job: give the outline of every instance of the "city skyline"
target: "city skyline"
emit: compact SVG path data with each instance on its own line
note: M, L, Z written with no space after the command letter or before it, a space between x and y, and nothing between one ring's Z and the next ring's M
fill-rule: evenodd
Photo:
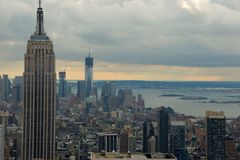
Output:
M8 12L1 7L4 1L0 0L0 8L4 12L0 16L0 22L4 17L7 23L0 24L0 52L1 58L0 65L0 159L43 160L87 160L124 159L189 160L201 159L214 160L240 160L240 118L239 114L240 98L240 82L225 82L240 80L237 69L239 70L237 36L238 31L229 26L236 27L234 14L238 12L236 5L240 4L234 0L229 3L225 0L178 0L174 1L164 0L96 0L49 0L42 4L42 0L11 0L6 6ZM32 22L31 12L35 13L35 30L31 34ZM18 55L12 55L15 51L19 52L24 60L19 59ZM17 9L9 11L9 4ZM21 8L24 14L16 14ZM228 13L225 8L235 12ZM29 36L25 37L25 30ZM88 53L84 50L88 46ZM25 51L21 50L23 44Z
M64 0L60 3L55 0L50 1L43 1L47 11L46 24L49 26L47 30L55 43L57 56L57 71L66 70L68 73L68 79L75 80L84 79L84 58L88 53L88 47L96 61L94 79L103 80L153 80L208 81L240 81L240 76L236 74L240 69L239 56L239 49L237 42L239 41L238 30L240 24L238 24L239 18L237 17L239 8L237 8L239 2L235 0L223 0L219 1L211 0L178 0L170 2L166 0L134 0L130 1L120 0L111 1L107 0L103 1L93 0ZM29 31L34 30L27 26L35 26L33 10L34 6L36 6L35 1L25 0L14 0L6 4L1 0L0 3L0 9L4 12L0 17L2 22L0 32L2 36L0 40L0 44L1 66L0 73L8 73L11 78L16 75L22 75L23 61L21 56L25 51L25 39L27 39ZM142 12L136 14L135 10L142 10ZM14 10L5 10L10 7ZM26 23L18 23L22 21ZM158 8L162 9L160 12Z

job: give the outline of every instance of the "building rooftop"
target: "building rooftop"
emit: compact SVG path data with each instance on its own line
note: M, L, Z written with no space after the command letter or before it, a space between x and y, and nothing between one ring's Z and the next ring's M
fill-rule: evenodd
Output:
M112 133L97 133L98 136L118 136L118 134Z
M217 112L211 111L207 111L206 113L206 117L209 118L225 118L224 113L225 112Z
M174 126L185 126L185 121L171 121L171 125Z
M176 160L178 159L171 154L169 153L163 153L147 154L127 154L113 153L109 153L103 152L101 153L91 153L91 160L119 160L117 159L126 160L150 160L148 159L155 160Z

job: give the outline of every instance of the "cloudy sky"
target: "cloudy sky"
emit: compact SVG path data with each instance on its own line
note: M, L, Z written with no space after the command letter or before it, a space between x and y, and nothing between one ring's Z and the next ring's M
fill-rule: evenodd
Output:
M209 80L240 81L240 0L43 0L43 4L45 20L45 30L54 42L55 52L57 59L57 71L66 70L68 79L83 79L84 63L83 64L84 57L88 55L89 48L95 60L94 73L94 79L103 80L123 79L144 80ZM36 9L38 4L37 0L0 0L0 74L7 73L12 77L23 74L23 60L26 49L27 40L34 31L36 20Z

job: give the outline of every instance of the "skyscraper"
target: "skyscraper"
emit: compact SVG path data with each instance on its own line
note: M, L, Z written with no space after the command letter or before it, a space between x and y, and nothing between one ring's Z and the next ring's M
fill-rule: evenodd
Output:
M13 81L13 88L15 86L21 90L17 93L21 94L16 96L21 99L18 100L22 101L23 99L23 90L24 86L23 88L24 84L24 80L23 76L16 76Z
M19 85L16 85L12 87L12 92L11 90L12 96L12 98L11 99L13 103L19 103L21 99L20 100L21 96L20 98L21 94L21 89Z
M9 80L8 75L3 75L2 84L2 99L7 102L9 101L9 99L10 85L11 85Z
M101 91L101 99L103 107L103 111L106 112L107 112L111 111L111 107L114 108L113 105L114 107L114 102L112 101L116 100L116 84L113 82L107 82L103 85L105 86L102 86Z
M142 140L143 149L143 153L147 153L150 152L149 147L148 149L149 144L148 146L148 141L153 135L154 137L154 128L152 122L150 120L146 120L143 124L143 140L142 138L143 142Z
M168 153L168 148L169 132L169 116L167 112L165 107L161 107L159 111L158 112L158 152L167 153Z
M86 90L86 97L89 97L91 94L93 87L93 57L90 56L90 53L89 56L85 58L85 74Z
M77 86L77 95L81 100L85 100L83 99L86 98L86 84L84 80L82 81L78 81Z
M59 86L58 93L59 97L64 98L62 97L67 97L67 85L66 76L66 72L65 71L63 72L59 72Z
M206 114L206 118L207 126L206 130L207 140L207 159L210 160L224 160L226 159L225 140L226 133L225 128L226 130L226 124L225 119L224 112L217 112L207 111Z
M183 121L171 121L171 127L170 144L170 152L176 156L178 160L183 160L187 159L184 151L185 151L185 122Z
M37 17L36 32L29 38L27 46L27 52L25 55L24 82L24 96L23 119L22 149L21 158L23 160L55 160L55 119L56 97L56 86L55 59L55 55L53 49L53 44L49 37L46 34L44 30L43 11L41 4L41 0L39 0L39 6L37 10Z

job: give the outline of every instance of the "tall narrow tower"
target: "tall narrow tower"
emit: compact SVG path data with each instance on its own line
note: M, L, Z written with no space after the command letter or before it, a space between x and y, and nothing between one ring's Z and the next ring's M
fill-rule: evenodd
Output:
M55 160L55 125L56 91L55 85L56 87L55 59L55 55L53 49L53 44L49 37L46 34L44 30L43 11L41 4L41 0L39 0L39 6L37 10L37 17L36 32L29 38L27 46L27 53L25 54L25 58L24 65L25 63L24 74L24 96L23 119L22 149L21 158L23 160Z
M226 132L226 121L225 117L224 112L219 112L207 111L206 114L206 122L207 126L206 129L206 133L207 139L206 137L207 142L206 149L207 159L210 160L225 160L226 158L226 148L225 144Z
M66 73L64 70L63 72L59 72L59 83L58 96L62 98L65 97L63 98L67 97L67 84L66 77Z
M169 141L168 143L169 137L169 116L167 112L165 107L161 107L159 111L158 112L158 152L164 153L168 153L168 145Z
M93 87L93 57L90 56L90 52L89 55L89 56L85 58L85 75L86 91L86 97L89 97L91 94Z

